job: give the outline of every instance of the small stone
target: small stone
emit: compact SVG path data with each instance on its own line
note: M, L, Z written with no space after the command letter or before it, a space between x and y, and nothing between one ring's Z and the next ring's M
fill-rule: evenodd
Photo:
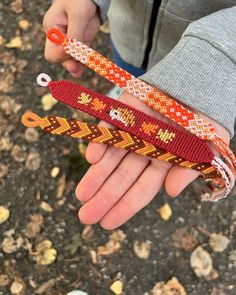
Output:
M110 290L116 295L121 295L123 291L123 283L119 280L118 280L114 282L113 283L110 287Z
M51 176L52 178L56 178L58 175L60 171L60 168L58 167L54 167L51 171Z
M181 284L176 277L172 277L167 283L163 282L157 282L151 292L151 295L187 295L187 294L184 287Z
M5 222L9 219L10 215L10 213L9 209L6 208L2 206L0 206L0 224L4 223Z
M80 290L76 290L72 291L66 294L67 295L87 295L89 294L85 292Z
M37 142L39 139L39 134L37 130L38 129L32 128L27 128L25 132L25 139L29 142Z
M37 171L35 170L39 169L41 163L41 159L39 153L35 151L31 151L28 156L26 160L26 164L25 165L26 169L33 171Z

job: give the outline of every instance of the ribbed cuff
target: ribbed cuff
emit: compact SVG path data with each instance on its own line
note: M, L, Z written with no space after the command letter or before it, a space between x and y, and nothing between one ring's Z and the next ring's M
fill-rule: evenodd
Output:
M99 7L100 11L100 14L102 22L104 22L107 16L108 11L110 6L111 0L94 0L92 1L96 3L95 4Z
M139 78L155 86L191 107L204 113L225 127L233 138L234 130L234 125L236 113L236 65L229 57L206 41L192 36L185 36L179 42L175 48L160 62L145 74Z

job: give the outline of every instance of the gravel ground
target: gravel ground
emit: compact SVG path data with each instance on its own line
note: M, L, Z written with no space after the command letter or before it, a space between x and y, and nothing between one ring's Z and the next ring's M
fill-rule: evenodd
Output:
M0 66L1 73L0 90L0 205L10 215L4 223L0 224L0 294L52 294L59 295L74 290L83 290L90 295L112 295L119 291L109 289L122 283L124 295L180 295L184 294L199 295L236 295L236 242L235 238L236 214L235 189L227 200L214 204L200 203L199 192L202 188L200 183L196 182L188 187L181 196L174 200L169 199L163 191L143 210L118 230L111 232L106 231L97 226L89 227L80 223L76 214L80 205L74 195L75 186L88 168L84 155L85 145L72 139L46 135L39 131L27 132L20 122L21 115L27 110L32 110L41 115L48 113L90 121L92 118L58 104L47 112L43 110L41 99L45 94L45 90L35 84L37 73L46 72L54 79L71 78L60 66L50 65L43 59L44 35L41 28L42 19L50 1L13 1L3 0L0 4ZM109 83L87 70L79 81L84 85L104 93L111 87ZM110 55L109 34L100 32L94 47L106 56ZM158 210L166 203L173 209L169 221L165 221ZM156 291L151 292L156 283L169 280L174 277L179 281L173 290L164 284L156 286ZM196 263L196 248L200 252L198 262L202 277L194 271L190 264L190 256ZM235 139L232 145L235 151L236 144ZM217 246L223 252L217 252ZM217 238L213 245L213 238Z

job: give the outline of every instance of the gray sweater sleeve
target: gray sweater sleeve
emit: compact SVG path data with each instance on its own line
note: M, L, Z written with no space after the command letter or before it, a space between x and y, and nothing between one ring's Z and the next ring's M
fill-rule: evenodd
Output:
M174 49L160 62L140 78L145 81L156 86L177 99L190 106L201 111L221 124L229 131L232 138L234 133L234 125L236 113L236 5L234 7L222 10L198 20L190 24L184 33L181 39Z
M110 6L111 0L93 0L94 4L95 2L96 4L99 8L100 9L100 13L102 21L104 21L106 18L108 10Z

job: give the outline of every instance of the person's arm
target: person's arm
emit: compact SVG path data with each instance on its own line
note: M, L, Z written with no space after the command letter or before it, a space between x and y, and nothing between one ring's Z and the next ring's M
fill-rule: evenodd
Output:
M157 87L187 105L202 112L224 126L230 133L232 138L234 131L234 125L236 113L236 6L231 8L222 10L198 20L190 24L184 33L181 39L174 49L160 62L140 78L145 81Z

